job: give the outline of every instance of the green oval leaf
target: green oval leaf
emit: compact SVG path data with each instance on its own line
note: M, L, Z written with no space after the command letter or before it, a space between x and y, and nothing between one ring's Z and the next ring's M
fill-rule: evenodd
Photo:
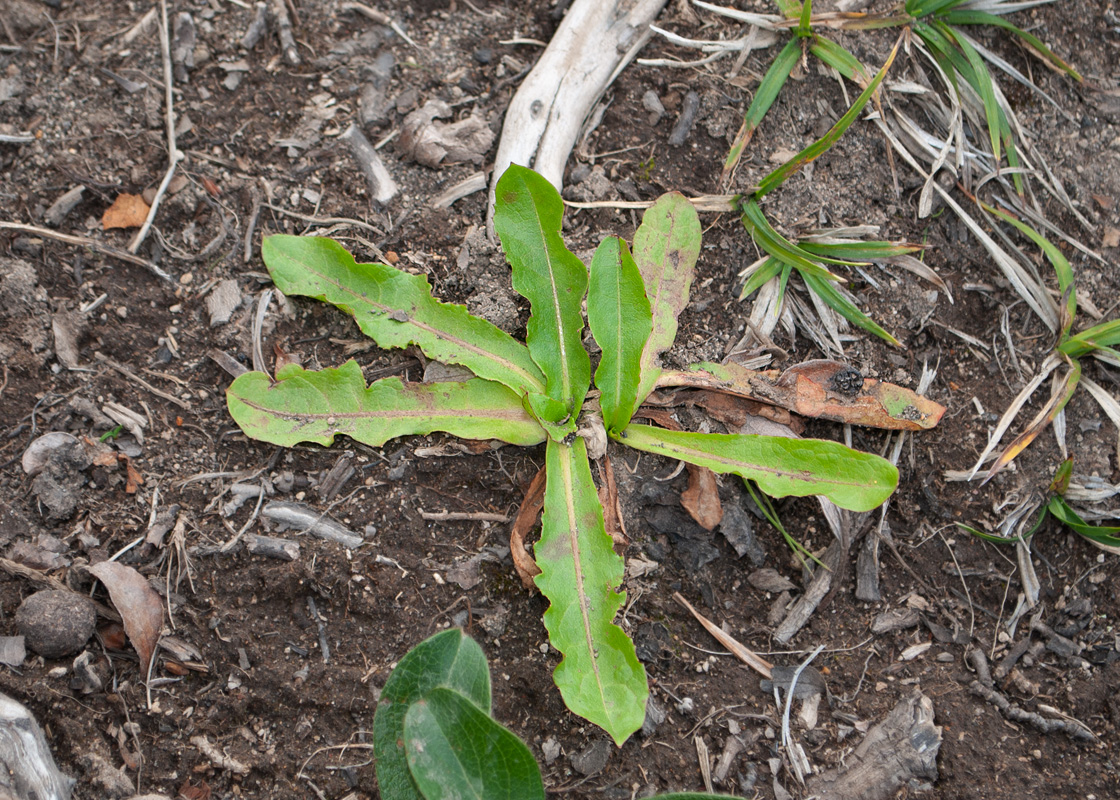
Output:
M496 187L494 226L512 269L512 287L530 302L532 315L527 325L526 342L533 359L547 379L546 395L563 404L570 413L579 408L590 384L590 359L582 344L583 319L581 309L588 279L586 267L565 245L560 234L564 205L557 190L544 178L531 170L515 164L509 167L499 180Z
M587 310L591 331L602 352L601 359L595 374L595 385L600 391L599 402L606 428L611 432L623 429L628 423L636 405L641 372L640 359L652 329L652 314L640 272L624 242L616 237L610 237L602 241L592 260Z
M402 348L414 343L433 360L465 366L478 376L504 384L520 395L544 389L544 379L525 346L486 320L471 316L463 306L435 301L426 276L410 274L383 264L360 264L336 242L328 238L276 235L265 238L261 254L277 287L286 295L302 295L325 301L352 315L362 331L384 348Z
M339 433L372 446L379 446L394 437L443 431L468 439L495 439L521 445L539 444L546 436L540 425L525 411L520 396L498 383L475 378L466 382L406 383L395 377L379 380L367 387L360 366L352 360L339 367L310 372L293 363L281 369L275 382L265 373L249 372L238 377L227 390L227 405L233 419L249 437L289 447L302 442L314 442L328 447Z
M489 713L491 701L489 669L484 655L478 644L460 629L454 628L437 634L419 644L401 659L383 688L374 720L374 747L376 758L376 774L382 800L423 800L410 774L405 747L405 719L409 706L435 689L448 688L462 695L484 715Z
M411 775L426 800L544 800L545 794L540 771L529 749L518 738L457 692L436 687L408 707L404 720L404 743Z
M690 433L632 424L618 437L621 442L637 449L707 467L718 473L732 473L755 481L764 493L776 497L822 495L840 507L856 511L869 511L884 502L898 485L898 471L891 463L877 456L850 449L838 443L824 440L787 438L745 434L738 435Z

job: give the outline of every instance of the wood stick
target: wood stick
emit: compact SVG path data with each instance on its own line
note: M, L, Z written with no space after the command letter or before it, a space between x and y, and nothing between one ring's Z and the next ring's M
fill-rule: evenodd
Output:
M160 267L149 260L88 237L62 233L37 226L14 222L0 221L0 230L11 230L49 238L69 244L90 248L105 255L133 264L144 267L162 280L175 286L176 281Z
M743 662L767 679L772 679L772 664L743 645L697 611L679 592L675 592L672 597L693 615L708 632Z
M166 192L177 166L178 162L184 158L184 154L178 150L176 143L173 102L172 66L170 53L169 28L166 0L160 0L160 37L165 89L165 99L169 157L169 166L153 200L144 223L129 245L129 252L135 254L148 234L163 196Z

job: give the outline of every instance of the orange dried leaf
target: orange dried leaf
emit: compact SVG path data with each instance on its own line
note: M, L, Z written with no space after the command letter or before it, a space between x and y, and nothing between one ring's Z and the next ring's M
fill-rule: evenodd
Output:
M681 494L681 504L704 530L712 530L722 521L723 511L718 492L718 487L715 475L710 469L688 463L689 481L687 489Z
M104 213L102 219L102 225L104 230L119 228L132 228L142 226L148 215L150 207L140 195L121 193Z
M118 454L118 458L126 464L126 493L131 494L135 494L139 486L144 484L144 479L142 475L132 464L129 458L123 454Z

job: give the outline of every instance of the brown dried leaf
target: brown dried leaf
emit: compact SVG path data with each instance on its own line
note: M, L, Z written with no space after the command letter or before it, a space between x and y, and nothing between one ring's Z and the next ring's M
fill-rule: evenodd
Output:
M125 489L127 494L135 494L139 486L144 484L144 479L142 475L132 464L130 459L122 453L117 456L119 460L124 462L126 467L126 485Z
M104 213L102 219L102 225L104 230L119 228L130 228L142 226L148 215L150 208L141 196L122 192Z
M113 604L121 616L126 633L140 657L141 672L146 678L162 628L163 605L160 597L141 574L131 567L110 561L103 561L90 568L90 572L106 586Z
M599 461L600 485L598 496L603 510L605 531L611 536L613 545L617 548L626 548L630 543L622 515L613 468L609 456L605 454Z
M534 577L542 572L525 548L524 541L527 534L536 523L542 511L546 484L545 469L541 468L531 483L511 528L510 539L511 557L524 587L530 589L535 587Z
M919 430L932 428L937 425L945 411L943 406L906 388L862 376L855 370L840 362L828 360L813 360L794 366L781 373L775 370L753 371L736 364L702 364L703 370L665 371L659 381L659 387L687 387L728 393L787 409L803 416L890 430Z
M723 516L723 511L718 492L718 487L714 473L708 468L691 464L687 464L689 475L689 485L681 496L681 504L701 527L710 531L719 524Z

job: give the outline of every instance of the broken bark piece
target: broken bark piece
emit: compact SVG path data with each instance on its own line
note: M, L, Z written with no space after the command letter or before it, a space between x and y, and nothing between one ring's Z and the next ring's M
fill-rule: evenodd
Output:
M247 534L245 539L248 552L252 554L289 562L297 560L300 556L299 544L293 540L259 535Z
M493 142L494 135L483 118L473 115L456 122L443 123L436 120L452 116L452 107L440 100L429 100L420 108L412 112L403 120L397 150L402 156L435 169L445 162L449 164L467 162L480 164Z
M1028 724L1043 733L1063 732L1076 739L1095 743L1098 739L1095 733L1080 721L1070 718L1061 719L1044 717L1039 713L1027 711L1017 704L1010 702L1001 692L975 679L970 685L970 689L973 694L986 700L997 707L1005 718L1012 721Z
M386 95L392 72L396 64L393 52L388 47L378 54L373 64L362 68L361 75L367 81L363 84L359 98L359 120L363 126L382 125L389 121L389 106Z
M696 119L700 106L700 98L698 93L694 91L688 91L683 101L681 111L669 137L668 144L673 147L682 146L688 138Z
M933 724L934 714L932 701L919 691L901 700L883 721L870 730L864 740L846 760L846 766L839 770L829 770L808 780L807 790L820 800L884 800L895 795L898 788L914 780L932 782L938 778L936 761L942 739L941 727Z
M189 71L195 67L195 58L194 54L197 36L195 24L192 16L187 12L181 12L175 16L173 28L173 37L171 45L171 58L174 65L174 78L177 83L189 83Z
M85 187L80 185L69 190L54 201L44 214L44 222L53 227L58 227L66 217L82 200Z
M562 188L564 168L585 119L609 85L652 36L649 28L667 0L574 0L545 50L519 88L507 110L492 177L488 211L488 230L492 231L494 197L497 181L511 163L532 167L558 189Z
M301 60L292 30L292 24L286 4L286 0L271 0L270 11L275 23L278 36L285 59L291 66L299 66Z
M804 625L831 588L833 575L847 553L839 541L833 541L822 558L825 567L818 566L804 593L797 601L774 633L774 639L782 645L786 645Z
M27 708L0 691L0 796L17 800L68 800L75 781L58 770L40 725Z
M397 185L388 171L377 152L354 123L338 138L346 142L350 149L352 155L366 177L368 189L371 199L382 204L388 203L396 194L398 190Z
M270 501L262 510L262 516L277 522L282 526L310 534L319 538L337 542L350 549L355 549L365 542L362 538L328 516L302 504L283 501Z
M258 2L255 6L254 17L240 42L241 46L248 50L252 50L263 36L267 29L267 21L268 13L267 4L263 2Z

